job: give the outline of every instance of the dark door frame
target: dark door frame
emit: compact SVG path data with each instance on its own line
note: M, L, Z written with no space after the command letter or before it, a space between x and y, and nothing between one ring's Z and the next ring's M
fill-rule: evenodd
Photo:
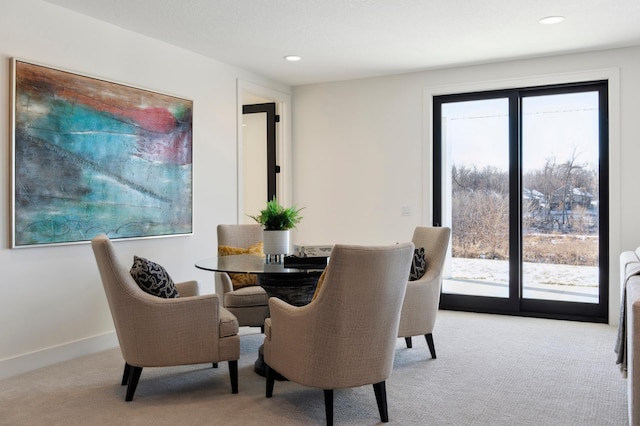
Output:
M276 103L264 103L260 104L243 105L243 114L263 113L267 113L266 126L267 152L267 202L277 195L277 175L280 171L280 167L277 164L276 139L277 132L276 125L279 121L279 115L276 114Z

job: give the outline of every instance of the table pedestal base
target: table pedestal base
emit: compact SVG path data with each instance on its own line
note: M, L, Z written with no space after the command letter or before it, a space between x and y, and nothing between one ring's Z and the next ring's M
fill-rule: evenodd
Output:
M317 282L323 271L310 271L304 275L298 274L276 273L272 274L258 275L258 283L267 293L271 297L277 297L294 306L303 306L311 302L317 286Z

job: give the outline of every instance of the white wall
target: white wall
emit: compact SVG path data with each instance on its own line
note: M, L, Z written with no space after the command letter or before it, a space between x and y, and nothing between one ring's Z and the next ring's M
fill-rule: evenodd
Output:
M617 324L619 308L618 255L622 249L630 249L640 245L640 226L637 222L640 201L635 188L640 178L640 142L640 47L630 48L487 65L430 71L385 77L294 87L293 138L294 198L299 206L306 207L303 221L299 226L293 241L313 244L341 242L354 243L389 243L410 239L415 225L431 224L431 148L430 95L437 94L502 88L506 85L525 86L537 81L547 83L561 81L569 76L612 75L610 107L611 193L610 290L609 323ZM411 207L411 216L401 216L401 206Z
M134 253L143 255L164 265L175 280L198 279L207 291L213 292L213 276L192 267L195 260L215 255L217 223L237 223L237 81L241 80L289 94L290 88L204 57L112 26L37 0L1 0L0 27L0 114L4 121L0 135L0 164L3 184L0 188L0 221L6 225L0 228L0 268L2 272L0 306L0 378L115 345L112 321L89 244L52 247L10 249L10 90L10 64L13 57L182 97L194 101L193 131L194 173L194 235L190 236L116 242L116 248L124 262L129 263Z

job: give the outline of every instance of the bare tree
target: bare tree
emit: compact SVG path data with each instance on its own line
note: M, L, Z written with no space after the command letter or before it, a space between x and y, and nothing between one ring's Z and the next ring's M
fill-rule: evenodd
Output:
M504 259L508 257L508 234L509 212L508 189L508 173L493 167L486 167L480 170L475 167L454 167L452 169L453 193L453 243L454 256L461 257L477 257L497 259Z
M535 216L536 219L527 223L542 230L557 230L565 232L571 231L573 218L572 209L577 204L584 207L589 207L590 202L597 187L594 183L596 181L597 171L590 169L586 163L577 163L579 155L574 147L571 157L563 163L557 163L555 157L547 159L543 168L529 172L524 177L524 187L534 189L542 194L541 201L542 206L533 211L529 210L529 217Z
M564 255L557 252L551 237L559 232L566 234L581 234L577 238L598 229L597 217L592 200L598 197L598 171L587 164L578 162L578 155L575 150L567 161L560 163L554 158L548 158L542 168L530 171L523 176L522 221L526 239L536 239L536 244L528 246L527 255L533 261L555 262ZM452 168L452 247L454 257L508 259L509 241L509 173L494 167L478 168L474 166L454 166ZM588 265L597 259L597 245L589 244L588 256L581 256ZM544 234L550 236L545 240Z

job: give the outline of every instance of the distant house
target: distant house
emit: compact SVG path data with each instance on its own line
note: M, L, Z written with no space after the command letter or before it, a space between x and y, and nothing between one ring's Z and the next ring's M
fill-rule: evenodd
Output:
M547 204L545 199L544 194L534 189L523 188L523 192L522 196L524 202L528 202L529 206L533 208L544 208Z
M593 195L584 189L578 188L573 188L568 185L559 188L552 193L550 203L551 210L560 210L558 209L570 210L575 206L579 206L587 208L591 208L593 205Z
M593 195L587 191L583 189L577 188L573 188L573 202L578 205L588 208L592 207L593 203Z
M573 188L569 186L564 186L555 190L551 195L550 200L547 200L544 194L534 189L524 188L522 196L523 202L527 202L530 207L534 209L543 208L548 208L553 211L562 209L567 210L571 210L573 206L579 206L587 208L592 208L597 207L597 202L591 193L581 188Z

